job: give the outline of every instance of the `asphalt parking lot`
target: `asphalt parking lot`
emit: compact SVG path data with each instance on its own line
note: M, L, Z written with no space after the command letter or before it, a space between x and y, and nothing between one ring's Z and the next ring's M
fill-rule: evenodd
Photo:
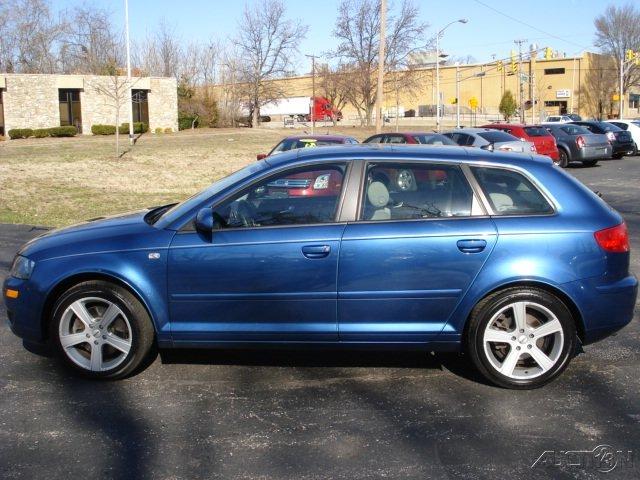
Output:
M557 381L537 391L521 392L504 390L483 384L460 356L416 353L360 352L190 351L158 358L147 370L132 378L114 383L84 381L71 376L53 360L27 352L9 330L4 309L0 307L0 478L122 478L147 479L246 478L254 479L399 478L634 478L640 477L640 331L637 308L635 321L616 336L585 348ZM634 273L640 272L640 156L603 162L594 168L569 168L570 172L597 192L626 217L632 240ZM545 461L530 467L544 451L554 451L560 459L565 451L588 451L605 444L624 453L610 473L598 471L599 464L579 461L589 455L574 454L571 461ZM0 225L0 278L6 274L15 251L26 240L41 232L25 226Z

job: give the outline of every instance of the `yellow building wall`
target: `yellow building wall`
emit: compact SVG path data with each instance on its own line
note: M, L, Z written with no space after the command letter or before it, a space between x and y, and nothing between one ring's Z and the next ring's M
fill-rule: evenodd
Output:
M537 101L533 109L525 109L526 122L537 122L544 116L563 112L587 115L581 92L590 63L591 53L578 57L528 60L522 62L522 70L528 77L524 84L524 102L534 97ZM460 108L462 113L468 115L471 111L469 100L473 97L477 102L476 113L499 119L498 105L504 92L510 89L519 105L519 76L511 73L510 61L505 61L503 71L498 71L498 63L459 65L460 91ZM435 68L428 67L411 72L415 77L414 87L410 89L399 87L397 95L392 71L385 76L385 89L384 112L394 112L398 97L400 107L406 111L412 109L419 115L419 106L431 106L432 112L436 103ZM440 88L442 95L445 116L455 115L456 79L456 66L440 66ZM286 96L312 96L312 81L310 76L300 76L277 80ZM346 119L357 119L357 112L353 106L347 104L342 110ZM316 76L316 95L322 95L320 78ZM216 90L224 87L218 86Z

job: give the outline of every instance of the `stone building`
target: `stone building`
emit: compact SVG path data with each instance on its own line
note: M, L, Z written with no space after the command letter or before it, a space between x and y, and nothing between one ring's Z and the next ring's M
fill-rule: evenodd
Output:
M174 78L163 78L149 77L133 78L131 82L132 102L128 102L123 95L110 94L116 90L114 77L87 75L9 74L0 74L0 135L14 128L45 128L70 125L76 126L80 134L91 134L92 125L99 124L116 125L116 110L112 96L120 97L120 123L129 122L128 108L132 109L133 121L147 123L151 132L157 128L178 130L177 83ZM118 77L117 81L121 91L126 91L126 77Z

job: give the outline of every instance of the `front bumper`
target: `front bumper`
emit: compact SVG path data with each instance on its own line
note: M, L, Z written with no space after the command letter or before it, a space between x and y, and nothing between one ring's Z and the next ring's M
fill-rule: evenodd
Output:
M44 341L44 338L41 321L41 311L42 302L40 296L33 291L33 288L29 281L19 279L12 277L7 277L3 283L2 294L5 303L9 325L13 333L26 341L37 343ZM19 292L18 298L8 298L6 294L7 289L16 290Z

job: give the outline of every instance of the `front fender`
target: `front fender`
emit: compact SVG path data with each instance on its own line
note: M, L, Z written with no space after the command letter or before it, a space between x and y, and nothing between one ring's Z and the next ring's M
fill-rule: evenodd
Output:
M153 253L159 253L159 258L150 258L148 249L123 252L105 253L63 257L38 262L31 281L33 291L40 293L33 297L41 299L41 304L35 307L46 315L47 304L55 303L55 296L61 286L69 286L74 283L74 279L81 281L92 278L99 279L113 279L125 285L142 301L150 315L158 336L158 341L170 340L170 325L166 300L167 248L162 249L153 249Z

